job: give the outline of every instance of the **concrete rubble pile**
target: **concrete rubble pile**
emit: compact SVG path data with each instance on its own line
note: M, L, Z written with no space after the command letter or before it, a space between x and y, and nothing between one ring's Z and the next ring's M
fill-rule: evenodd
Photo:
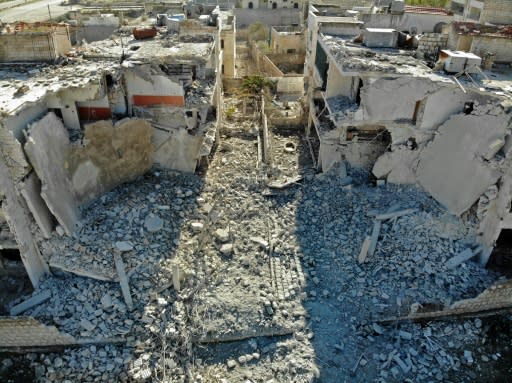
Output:
M425 327L406 323L391 329L374 322L381 317L434 303L445 305L485 289L496 277L473 262L466 262L453 269L446 268L447 259L473 246L474 227L444 212L438 204L417 188L395 186L373 187L366 182L367 174L348 169L352 183L346 185L346 176L306 172L304 184L269 198L260 193L265 185L255 181L257 149L236 137L224 141L233 149L217 154L203 183L199 177L156 170L97 199L83 209L79 228L72 237L52 238L44 253L58 252L64 265L78 265L91 274L95 267L104 270L113 269L112 253L120 252L127 271L135 310L128 310L118 284L60 273L41 284L42 291L50 291L53 299L24 313L75 337L106 338L123 335L126 345L95 346L65 351L64 355L27 355L44 381L118 379L152 380L164 373L173 374L169 381L184 381L186 374L198 377L212 372L231 380L267 381L273 378L310 381L319 369L324 374L341 373L314 358L337 358L347 367L347 375L362 352L360 367L367 378L387 381L414 375L416 382L445 377L448 370L460 370L478 358L500 358L494 355L471 355L471 362L461 348L484 331L481 320L452 324L433 323ZM362 265L355 261L365 236L371 233L375 216L413 208L413 213L383 222L374 254ZM222 343L192 349L192 354L203 361L187 367L187 342L213 342L241 338L236 347L224 348ZM184 275L179 292L172 285L173 262L178 262ZM293 333L293 338L263 338L260 334L278 335ZM335 337L328 329L337 328Z
M402 2L394 1L386 11L308 8L308 30L301 30L296 46L306 53L304 78L293 82L301 91L279 96L278 78L256 90L233 90L245 81L235 73L239 70L234 14L217 7L210 18L219 20L216 26L173 19L173 33L161 24L150 39L133 39L127 27L107 40L85 43L54 65L2 66L0 80L0 250L16 247L34 291L22 287L4 309L9 316L0 319L0 352L12 353L0 362L0 380L19 363L33 373L34 382L265 382L412 382L473 381L492 376L510 345L496 347L496 322L476 315L504 313L503 323L509 322L512 300L507 298L512 283L486 264L502 229L512 229L511 76L499 73L490 79L482 70L442 73L442 59L432 71L404 41L404 33L371 25L388 19L408 23ZM431 35L431 40L447 45L452 39Z

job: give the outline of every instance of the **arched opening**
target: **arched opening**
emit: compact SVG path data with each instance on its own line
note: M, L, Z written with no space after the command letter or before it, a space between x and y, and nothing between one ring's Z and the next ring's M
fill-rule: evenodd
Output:
M253 2L252 1L248 3L248 7L249 9L253 9Z
M275 9L277 8L277 3L275 2L273 3L272 4L272 8Z
M434 26L433 31L435 33L442 33L443 29L447 24L444 22L439 22Z
M294 4L294 8L297 9L299 8L299 5L296 1Z

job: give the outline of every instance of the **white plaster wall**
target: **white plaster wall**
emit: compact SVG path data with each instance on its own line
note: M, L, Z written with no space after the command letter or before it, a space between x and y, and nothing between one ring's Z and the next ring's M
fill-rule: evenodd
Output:
M181 84L174 82L164 75L149 74L149 68L134 68L126 71L125 75L126 89L128 100L129 113L131 113L133 105L133 95L150 95L158 96L156 95L169 96L184 96L184 90Z
M194 172L200 156L199 154L203 137L190 135L185 129L172 129L168 132L157 129L153 129L153 135L152 142L155 147L154 162L164 168L188 172Z
M500 38L480 36L474 36L471 47L471 52L481 56L488 52L496 54L495 61L502 62L512 62L512 39L508 38ZM511 7L512 9L512 2Z
M358 82L359 78L355 78L352 76L342 76L338 69L335 65L330 65L328 71L328 78L326 90L326 97L328 98L341 95L348 97L353 101L355 98L356 92L354 88Z
M404 146L403 146L391 152L386 152L378 158L373 167L372 171L375 176L380 179L386 178L388 183L403 184L416 184L416 177L415 170L418 164L419 150L410 150Z
M453 20L453 16L426 14L405 13L402 15L380 14L368 14L362 15L362 19L365 23L365 27L374 28L393 28L399 31L411 31L415 29L417 34L434 32L434 27L439 23L443 22L448 24Z
M465 102L473 102L477 105L487 102L490 97L469 91L467 93L463 93L459 87L451 86L453 87L445 87L431 94L426 101L424 109L421 118L420 129L431 129L436 128L454 114L462 113Z
M376 80L364 82L361 91L361 103L363 111L363 119L379 121L392 121L402 119L412 119L415 109L417 101L421 101L430 93L439 89L439 85L427 79L410 77L401 77L397 78L380 78Z
M79 107L102 107L107 108L111 105L109 105L108 96L103 96L105 97L95 100L80 102L78 102L77 105Z
M23 133L27 126L27 124L43 116L47 112L47 108L45 104L41 102L39 103L31 104L19 112L15 115L8 117L3 120L3 124L5 128L11 131L16 139L21 143L25 143L25 139Z
M493 168L482 159L496 139L503 139L505 135L509 117L498 109L485 112L477 111L482 115L467 115L461 114L453 116L440 127L434 139L421 153L417 172L418 180L423 187L437 200L444 205L453 213L459 215L471 207L488 187L496 182L501 175L499 170Z
M384 152L386 148L381 142L375 141L374 142L364 141L356 142L358 141L349 142L342 152L347 162L349 162L351 166L356 167L364 168L368 169L372 167L375 162Z

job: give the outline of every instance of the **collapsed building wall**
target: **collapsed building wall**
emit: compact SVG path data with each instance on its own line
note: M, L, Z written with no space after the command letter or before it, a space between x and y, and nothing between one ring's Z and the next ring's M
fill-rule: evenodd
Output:
M42 183L41 196L54 216L69 235L74 232L79 216L78 204L74 196L71 183L67 175L66 164L70 149L70 143L68 135L60 119L53 113L49 113L40 120L29 126L27 142L24 147L26 153L38 176Z
M101 41L99 40L108 39L120 25L120 21L118 17L109 14L105 15L96 16L84 14L80 14L78 20L78 25L74 28L74 32L71 39L78 43L85 39L88 42Z
M487 23L496 24L509 24L512 17L512 8L509 0L485 0L484 6L480 16L479 22L483 24Z
M129 113L132 113L134 106L168 105L185 106L184 90L182 85L170 79L163 73L150 65L144 65L131 68L124 73L125 79Z
M3 115L0 121L1 179L2 211L18 245L21 256L33 285L37 286L42 276L48 272L48 266L41 257L38 241L58 235L72 234L80 219L79 207L122 183L133 179L148 171L155 164L163 167L194 172L200 160L209 154L216 136L216 124L221 116L214 111L222 105L222 89L220 67L222 63L222 51L212 56L212 45L210 41L203 44L176 43L176 47L136 42L137 48L129 51L133 55L140 53L132 62L127 60L121 65L111 61L116 52L116 47L104 57L97 53L94 61L75 60L64 66L25 70L23 84L2 77L3 93L0 98L0 107ZM183 118L171 119L175 130L166 132L163 140L151 119L126 118L115 123L111 120L133 115L134 110L144 113L156 106L169 110L175 110ZM95 51L105 54L108 50L103 48ZM155 143L159 145L160 152L155 153Z
M440 127L436 136L432 142L427 145L420 155L417 173L419 183L435 198L442 203L452 212L459 215L470 208L486 190L500 178L501 172L488 163L494 156L504 143L505 134L510 133L507 129L510 120L510 116L505 115L502 110L488 110L476 108L474 114L467 115L461 114L453 116Z
M140 119L124 119L113 124L109 121L101 121L85 126L83 144L76 144L72 145L67 162L69 175L76 199L80 204L88 202L119 185L125 182L130 181L147 172L152 167L154 149L151 142L152 128L148 122Z
M311 86L308 92L309 124L314 126L320 141L318 164L325 171L345 161L353 166L370 168L376 178L389 182L419 185L454 214L460 215L472 210L480 222L478 241L487 247L492 247L503 229L512 226L510 212L511 181L510 176L510 141L511 117L506 83L487 79L483 74L479 80L459 78L458 83L444 73L435 73L407 54L402 54L397 50L384 52L356 45L345 37L320 34L316 49L313 43L306 60L307 72L313 74L310 78ZM485 264L491 252L487 250L481 252L480 258Z

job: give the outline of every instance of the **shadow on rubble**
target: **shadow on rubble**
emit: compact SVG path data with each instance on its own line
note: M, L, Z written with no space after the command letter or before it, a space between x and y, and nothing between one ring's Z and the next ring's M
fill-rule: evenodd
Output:
M46 252L58 254L60 269L51 268L55 275L42 283L41 289L52 291L52 300L24 313L77 339L105 339L105 345L87 346L65 349L63 354L37 354L36 379L47 378L53 381L83 381L89 375L88 366L95 366L94 376L116 376L120 381L143 379L144 375L159 360L170 320L175 310L176 295L173 288L172 273L179 251L189 253L180 255L179 259L191 259L194 247L192 229L185 222L204 221L206 212L197 200L204 186L203 179L196 175L153 168L147 173L104 194L82 208L82 218L78 228L71 237L54 235L46 244ZM133 306L132 310L121 289L113 253L120 255L126 273ZM73 368L51 368L54 360L61 364L63 359L74 362ZM112 276L113 281L98 280L93 274L98 270L102 271L101 277ZM121 340L123 345L109 344L111 339ZM20 382L14 377L6 375L5 381ZM149 356L140 360L141 353ZM27 375L35 371L27 368ZM26 376L22 381L30 382Z
M470 243L466 233L460 231L461 221L447 214L439 204L424 192L414 187L394 185L375 186L367 171L349 168L350 183L336 174L316 174L305 156L299 172L305 176L302 184L293 186L270 198L273 208L277 211L291 205L296 205L294 233L297 243L294 251L290 249L274 256L299 259L302 270L295 269L295 280L300 280L300 272L304 273L305 284L300 288L308 321L306 333L310 339L319 376L315 381L324 383L381 381L398 382L411 377L398 368L392 369L393 365L383 367L385 360L375 358L390 355L396 348L399 358L405 359L404 347L417 347L419 352L432 352L419 344L409 343L397 336L401 328L408 337L411 326L396 324L393 328L371 327L376 319L394 316L407 315L412 304L441 304L447 301L474 297L495 280L496 275L487 272L475 262L469 262L461 269L445 275L444 262L446 254L457 253ZM415 213L399 221L388 221L383 223L375 253L364 264L359 264L357 259L366 236L370 235L374 226L374 215L392 210L415 209ZM493 381L490 374L486 374L481 381ZM476 371L481 367L473 366L464 368ZM447 372L440 372L443 377L447 379ZM507 350L502 341L501 350Z

